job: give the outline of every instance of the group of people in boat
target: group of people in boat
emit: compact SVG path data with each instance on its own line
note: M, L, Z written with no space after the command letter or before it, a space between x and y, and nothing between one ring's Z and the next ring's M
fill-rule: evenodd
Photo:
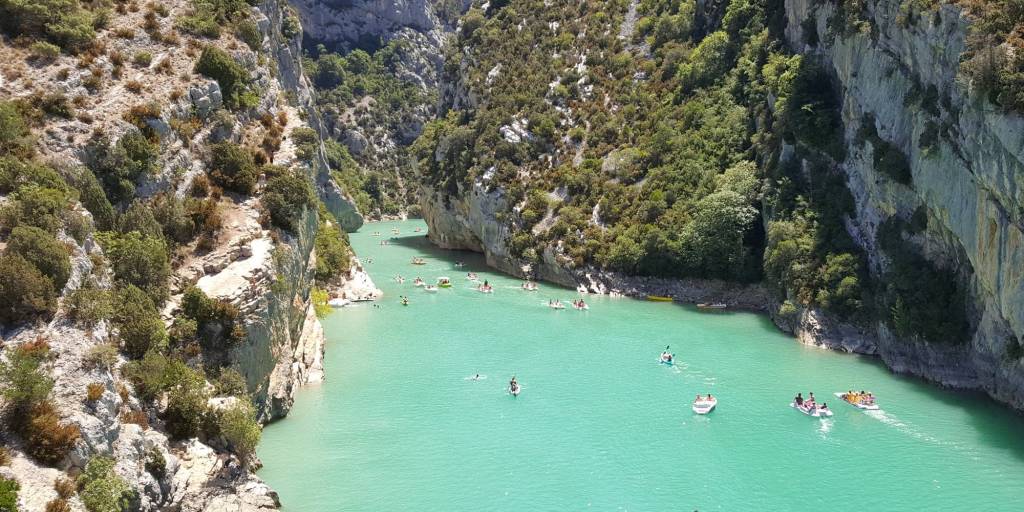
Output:
M862 390L859 392L855 392L849 389L848 392L840 396L842 399L852 404L871 405L875 405L875 396L870 392L866 392Z
M520 386L515 377L513 375L509 383L509 391L513 396L518 395L520 390Z
M426 263L425 259L421 257L414 257L411 262L412 264L417 265L425 265Z
M812 410L816 408L820 411L828 411L829 409L826 403L817 404L817 403L813 392L810 392L808 397L805 399L799 391L794 399L794 403L799 407L805 410Z
M713 394L708 393L705 398L701 396L703 395L697 394L694 403L704 402L708 402L717 401L712 395Z
M587 309L588 307L584 300L581 297L580 299L572 301L572 305L577 309Z
M466 276L468 280L473 281L477 281L478 279L478 275L474 272L468 272Z
M493 288L486 279L478 288L478 291L486 293L489 293L493 292Z
M424 285L425 283L423 279L417 276L414 280L413 284L418 287Z
M559 309L564 309L565 306L562 304L560 300L555 299L551 299L548 303L548 306L552 308Z
M526 281L522 283L521 287L523 290L530 291L535 291L538 289L538 285L535 283L531 281Z

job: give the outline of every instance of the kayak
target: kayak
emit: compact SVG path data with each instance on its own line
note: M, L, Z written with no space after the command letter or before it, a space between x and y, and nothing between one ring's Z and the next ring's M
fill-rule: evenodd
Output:
M816 407L812 408L804 406L799 406L794 402L789 405L795 409L801 412L806 415L820 418L829 417L833 417L833 411L826 409L827 410L822 410Z
M878 410L881 408L875 403L869 404L857 403L848 401L845 397L848 394L839 392L835 392L834 395L839 398L843 401L859 409L866 410Z
M661 302L672 302L673 298L669 296L648 295L647 298L648 301Z
M694 413L704 415L709 413L714 410L717 404L717 399L713 399L709 400L704 399L704 400L697 401L692 404L692 409Z

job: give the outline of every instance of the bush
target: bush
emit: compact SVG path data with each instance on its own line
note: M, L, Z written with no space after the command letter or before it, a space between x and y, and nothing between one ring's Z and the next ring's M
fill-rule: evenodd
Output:
M250 77L246 69L229 54L214 46L206 46L195 66L195 72L217 81L222 91L225 103L229 108L236 109L246 104L245 97Z
M90 282L86 282L83 286L77 289L67 298L66 303L68 309L69 317L85 326L90 327L94 326L103 320L109 319L114 315L112 293L108 290L98 288Z
M11 154L24 157L31 156L32 148L31 133L29 127L17 105L13 102L5 101L0 101L0 155Z
M20 486L17 481L0 476L0 512L18 512L18 493Z
M223 187L244 194L251 194L255 188L259 174L253 153L240 145L224 142L212 146L210 150L210 158L209 165L213 181Z
M111 144L108 139L102 138L90 144L87 149L89 165L96 177L102 182L108 198L115 203L131 199L134 195L136 182L142 175L154 173L158 167L159 147L147 139L140 131L128 131L116 144Z
M313 206L315 197L311 187L307 180L297 172L288 170L271 177L268 181L260 202L268 212L272 223L279 228L293 231L298 228L298 224L307 207Z
M63 289L71 273L70 257L67 248L51 234L39 228L30 226L19 226L12 230L8 243L8 253L22 256L27 261L33 264L44 275L50 278L56 289Z
M19 255L15 254L2 254L0 258L0 323L12 325L30 321L53 314L57 307L57 295L52 280L41 273L36 267Z
M214 384L218 395L241 396L248 394L247 384L243 376L236 370L232 368L223 368Z
M56 45L43 41L37 41L30 46L29 50L32 57L38 60L46 62L51 62L59 57L61 49Z
M118 230L124 233L136 232L144 236L159 238L163 237L163 233L162 226L157 221L151 208L141 201L136 200L131 205L118 219Z
M162 480L166 476L167 468L167 464L166 459L161 451L158 448L154 447L146 451L145 470L158 480Z
M209 396L206 389L206 382L202 373L184 366L182 373L177 375L176 382L172 381L168 393L168 404L164 414L168 431L173 437L180 439L194 437L200 434L207 417Z
M324 283L332 281L343 273L347 272L351 266L351 252L348 242L347 234L341 231L336 224L326 219L324 214L320 215L320 226L315 241L316 261L315 276L318 281Z
M53 465L60 463L74 446L80 437L80 431L76 425L62 423L60 417L53 404L48 399L36 404L31 408L27 423L22 430L26 445L26 452L34 458L44 464Z
M87 168L81 168L73 183L79 191L81 205L92 214L94 224L98 230L105 231L114 229L115 211L95 174Z
M133 285L146 292L156 306L162 305L168 295L167 282L170 276L170 268L167 247L162 237L144 236L136 232L124 234L107 232L96 234L110 262L117 282L123 285Z
M126 353L129 357L137 359L142 357L152 349L161 349L165 347L167 342L167 335L159 312L147 294L140 289L130 284L118 291L118 302L114 318L114 322L117 327Z
M254 51L258 51L261 49L263 41L263 35L254 21L250 20L243 20L236 25L235 31L235 35L246 44Z
M204 348L211 351L224 348L222 341L226 339L230 341L238 341L238 328L241 324L237 321L238 313L237 308L229 302L210 298L198 288L193 286L187 289L184 294L181 303L183 315L188 319L194 321L196 326L192 329L199 338ZM182 323L183 327L188 324Z
M95 456L88 463L78 479L79 495L83 504L89 512L119 512L128 510L132 495L131 489L125 480L116 474L114 470L115 462L112 458L105 456Z
M87 392L86 396L88 401L92 401L93 402L99 400L102 396L105 390L105 386L101 383L91 383L87 385Z
M72 479L65 477L61 477L54 481L54 489L57 493L59 498L67 500L72 498L77 491L77 487L75 483Z
M72 512L72 508L66 499L60 498L56 498L46 503L45 512Z
M117 349L114 345L107 343L101 343L90 348L87 352L84 359L87 364L93 368L108 370L112 369L117 363L119 355Z
M217 417L217 425L221 434L227 441L230 447L239 457L244 462L248 461L254 453L261 436L261 428L255 417L255 408L247 398L240 398L227 408L218 412Z
M153 57L152 53L146 51L142 51L135 54L133 58L133 63L140 67L147 67L147 68L151 65Z
M6 30L13 34L47 39L67 49L75 51L84 49L95 37L94 16L90 11L83 9L78 0L0 0L0 17Z
M9 351L6 360L0 360L0 395L13 409L17 416L23 416L33 405L45 401L53 387L53 380L42 370L41 366L48 356L48 346L44 343L33 343L24 344Z

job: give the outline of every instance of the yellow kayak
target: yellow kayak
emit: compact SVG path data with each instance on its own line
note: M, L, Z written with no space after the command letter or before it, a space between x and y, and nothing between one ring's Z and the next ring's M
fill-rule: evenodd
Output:
M668 296L664 296L648 295L647 298L648 301L665 302L672 302L673 298Z

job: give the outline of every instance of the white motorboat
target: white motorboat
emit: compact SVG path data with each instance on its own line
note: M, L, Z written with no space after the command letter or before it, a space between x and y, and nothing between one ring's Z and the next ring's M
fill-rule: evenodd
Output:
M835 392L834 395L843 401L859 409L866 410L879 410L880 408L874 400L873 394L863 398L857 394L851 396L847 393Z
M333 308L339 308L347 306L351 302L346 299L340 298L333 298L328 301L328 305Z
M709 413L714 410L717 404L717 399L713 398L709 399L706 398L696 401L692 404L692 409L694 413L704 415Z
M806 401L803 405L798 405L793 401L790 406L806 415L819 418L832 417L834 413L829 409L823 409L816 404L810 406Z

